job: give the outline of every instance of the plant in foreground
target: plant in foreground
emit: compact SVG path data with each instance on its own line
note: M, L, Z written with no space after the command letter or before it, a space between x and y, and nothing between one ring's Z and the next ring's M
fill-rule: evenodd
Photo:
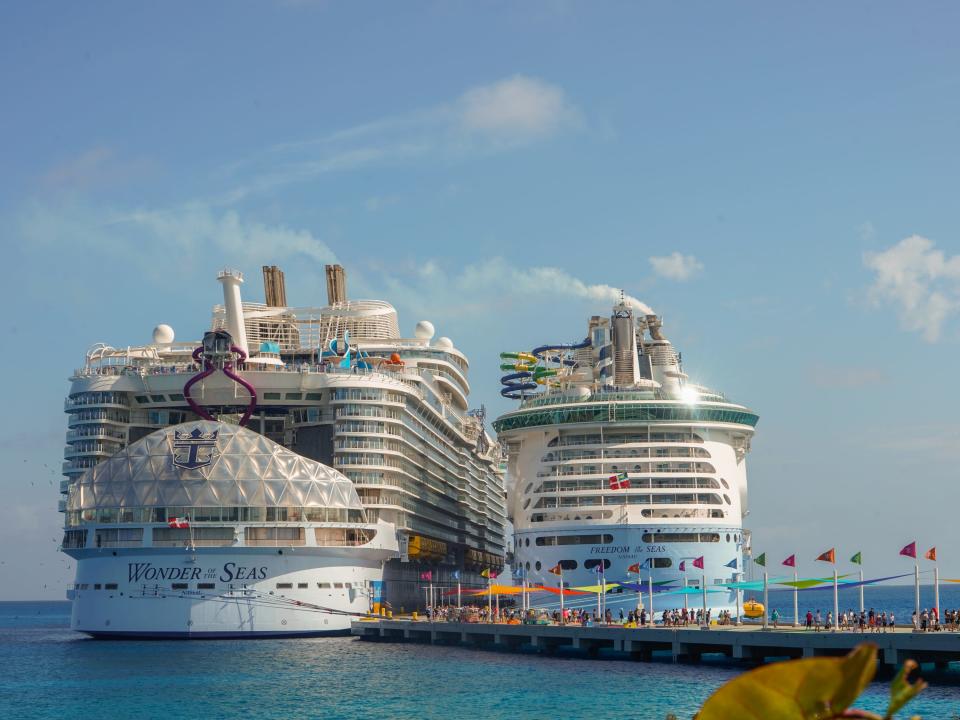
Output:
M922 679L910 684L908 677L918 665L909 659L892 682L888 707L884 716L850 707L874 677L877 666L877 646L862 643L843 658L812 658L775 663L752 670L723 685L709 698L696 716L696 720L827 720L835 718L856 718L876 720L891 720L906 703L928 685Z

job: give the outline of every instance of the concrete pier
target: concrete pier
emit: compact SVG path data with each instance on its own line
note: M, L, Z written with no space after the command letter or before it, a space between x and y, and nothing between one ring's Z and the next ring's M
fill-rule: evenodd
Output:
M366 641L408 642L493 648L516 651L526 650L552 654L563 648L581 652L589 657L597 656L601 650L621 654L637 660L650 661L656 653L667 655L675 662L699 662L704 655L722 655L730 659L756 663L776 659L843 655L863 641L879 646L880 663L892 667L899 666L908 658L942 668L949 662L960 661L960 634L951 632L916 632L907 627L883 633L837 632L819 632L790 628L764 630L758 627L717 626L710 628L626 628L621 626L539 625L520 625L416 621L403 619L372 619L352 622L352 634Z

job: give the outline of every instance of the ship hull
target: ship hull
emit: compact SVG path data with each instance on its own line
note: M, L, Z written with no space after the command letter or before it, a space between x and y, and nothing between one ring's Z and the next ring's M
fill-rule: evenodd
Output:
M97 638L246 638L322 636L348 633L350 621L366 614L378 599L382 583L382 563L388 553L372 548L236 548L216 550L198 548L194 551L131 551L78 550L76 582L69 594L72 601L71 628Z

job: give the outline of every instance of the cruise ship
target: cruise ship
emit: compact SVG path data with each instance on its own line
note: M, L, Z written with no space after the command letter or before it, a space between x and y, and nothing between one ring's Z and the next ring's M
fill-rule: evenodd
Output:
M91 471L159 430L213 420L245 427L299 457L331 468L353 483L367 524L390 523L396 528L398 555L385 563L382 587L370 596L375 610L378 602L400 612L424 606L428 587L483 586L483 575L500 573L505 555L506 513L500 445L485 431L483 408L469 409L468 360L448 337L437 337L431 322L419 321L411 337L402 337L396 310L387 301L347 299L344 268L332 264L326 268L327 305L314 307L288 307L283 271L273 265L263 267L265 303L244 302L241 297L242 273L229 270L219 273L224 302L213 307L208 334L220 332L237 351L236 358L218 368L205 363L201 341L177 341L170 325L156 325L149 344L96 344L88 350L83 366L74 371L65 404L68 420L60 509L66 513L64 547L81 542L73 532L88 520L113 529L114 507L76 505L75 494ZM181 502L169 517L187 517L199 531L209 508ZM111 542L139 547L140 540L126 533ZM106 551L92 546L93 534L86 535L86 550Z
M519 401L519 408L501 415L493 424L508 454L508 514L514 526L514 557L517 569L532 583L557 587L560 570L564 586L592 586L623 581L668 588L718 586L737 580L743 573L743 556L749 552L749 534L741 526L747 511L746 461L758 416L746 407L728 400L720 392L692 383L682 368L680 355L664 334L660 316L639 313L622 298L609 317L590 317L585 340L571 344L546 344L526 352L502 352L502 396ZM734 607L735 593L713 587L706 602L716 610ZM625 607L637 605L637 593L619 596ZM665 607L683 606L684 600L676 595ZM610 594L607 607L616 605L619 597Z
M201 420L154 431L79 476L70 488L63 551L77 560L76 579L67 596L72 600L71 628L95 637L197 638L314 636L349 633L349 620L367 613L381 586L384 562L398 554L395 527L388 522L368 522L354 485L338 471L294 453L262 435L233 424Z

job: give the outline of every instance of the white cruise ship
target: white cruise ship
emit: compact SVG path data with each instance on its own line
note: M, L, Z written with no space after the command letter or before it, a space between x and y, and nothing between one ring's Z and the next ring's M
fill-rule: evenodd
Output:
M347 300L345 276L341 266L327 266L328 303L321 307L288 307L283 274L276 266L264 267L265 303L241 301L242 274L230 270L219 273L225 303L214 307L210 328L237 351L236 360L211 368L204 361L199 341L178 342L167 324L155 327L152 342L137 346L96 344L88 351L84 365L74 372L65 405L68 423L61 505L69 532L79 520L70 493L87 472L143 438L167 427L215 418L249 428L299 456L331 467L354 483L368 523L387 522L396 526L400 557L387 562L380 601L389 602L395 611L416 609L424 603L426 586L485 585L481 571L499 572L504 562L506 516L500 447L484 430L484 411L469 411L468 361L448 337L436 337L431 322L418 322L413 337L401 337L396 309L384 301ZM177 515L189 516L198 528L209 507L183 504ZM99 506L95 522L106 523L111 509Z
M508 508L515 530L515 561L530 581L556 587L558 578L549 571L560 565L565 586L597 585L599 564L606 582L627 581L691 587L728 583L738 578L749 539L741 524L747 510L746 458L759 416L713 390L691 383L682 369L680 355L663 335L661 319L655 315L634 315L633 309L621 300L610 317L591 317L586 340L572 345L545 345L526 352L502 352L503 396L520 400L520 407L499 417L493 424L508 453ZM736 599L732 592L710 592L707 603L714 609L730 608ZM627 605L636 606L637 594L621 596ZM675 597L663 607L683 606L683 598Z
M216 637L311 636L349 632L349 621L368 612L382 578L384 561L397 556L398 545L393 524L368 522L354 485L339 472L299 455L250 430L220 422L199 421L154 431L78 477L69 490L63 551L77 561L76 580L68 596L72 599L71 628L96 637Z

